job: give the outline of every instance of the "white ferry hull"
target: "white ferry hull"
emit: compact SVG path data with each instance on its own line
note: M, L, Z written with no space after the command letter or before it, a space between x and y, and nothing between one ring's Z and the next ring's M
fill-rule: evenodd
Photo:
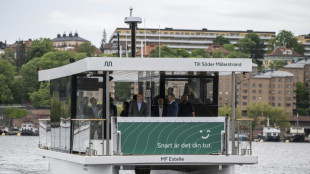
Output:
M151 169L151 174L177 173L190 174L210 173L217 174L234 174L234 165L252 164L256 164L258 160L257 157L251 156L240 156L232 155L228 156L222 155L152 155L130 156L84 156L72 154L58 152L47 150L38 149L37 153L48 158L49 158L50 174L65 174L69 173L82 174L88 173L89 174L120 174L129 173L127 174L135 173L134 170L137 166Z

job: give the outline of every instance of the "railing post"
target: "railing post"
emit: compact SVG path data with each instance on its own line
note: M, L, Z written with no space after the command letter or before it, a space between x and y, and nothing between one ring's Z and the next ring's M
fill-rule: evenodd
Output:
M106 74L106 155L110 155L110 102L109 85L109 71L107 71Z

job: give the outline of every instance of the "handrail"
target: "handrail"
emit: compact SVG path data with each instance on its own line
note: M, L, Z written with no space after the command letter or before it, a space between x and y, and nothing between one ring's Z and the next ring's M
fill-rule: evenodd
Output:
M50 121L52 119L38 119L38 121Z

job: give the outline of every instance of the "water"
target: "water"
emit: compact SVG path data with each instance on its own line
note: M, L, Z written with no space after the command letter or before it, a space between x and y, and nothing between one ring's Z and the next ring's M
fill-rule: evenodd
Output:
M39 137L13 136L0 136L0 174L48 174L48 163L47 159L42 157L35 154L35 150L37 147Z
M259 163L255 165L236 166L236 174L250 174L252 173L259 174L310 174L310 143L269 143L267 142L263 143L253 142L253 155L258 156ZM0 174L48 174L48 163L47 159L35 154L35 150L37 147L38 137L28 137L6 136L0 136Z

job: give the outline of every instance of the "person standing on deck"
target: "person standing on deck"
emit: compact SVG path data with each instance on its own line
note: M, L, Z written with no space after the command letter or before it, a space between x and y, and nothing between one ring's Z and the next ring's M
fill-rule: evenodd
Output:
M143 95L142 93L138 93L137 96L137 101L132 101L129 108L129 117L139 117L148 116L148 110L147 105L144 101L143 103Z
M177 117L178 115L178 105L176 101L175 102L175 97L173 93L169 93L171 94L168 94L169 105L167 113L167 117Z

